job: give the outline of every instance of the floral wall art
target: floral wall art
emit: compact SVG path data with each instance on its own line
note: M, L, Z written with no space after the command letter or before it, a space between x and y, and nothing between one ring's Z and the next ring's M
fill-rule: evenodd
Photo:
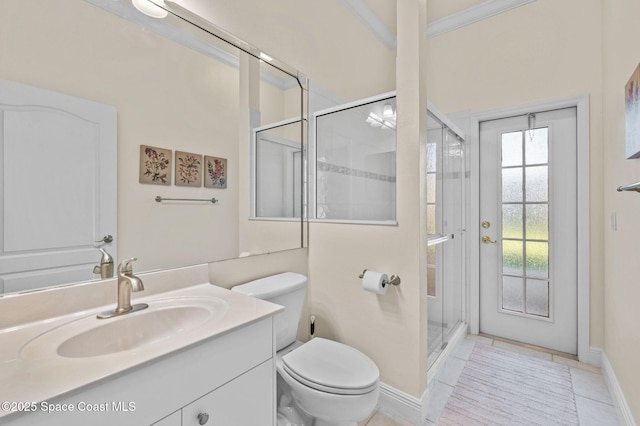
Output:
M222 189L227 188L227 159L209 156L205 156L205 181L204 186L208 188L217 188Z
M171 185L171 163L172 151L170 150L144 145L140 145L140 165L139 182L147 184L167 185Z
M204 177L204 188L227 189L227 159L180 151L175 151L175 170L174 181L176 186L202 187ZM162 185L171 185L172 163L172 150L144 145L140 145L139 183Z
M185 186L200 187L202 182L202 155L178 151L176 151L175 156L176 171L175 176L175 182L176 186Z
M625 153L627 159L631 159L640 158L640 69L640 65L638 65L629 79L625 87Z

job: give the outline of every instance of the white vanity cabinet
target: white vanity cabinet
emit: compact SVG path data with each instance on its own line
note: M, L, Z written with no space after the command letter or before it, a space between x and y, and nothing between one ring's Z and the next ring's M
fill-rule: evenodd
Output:
M182 426L195 426L199 425L216 426L233 426L264 425L269 424L275 404L271 403L272 389L273 362L266 362L188 405L181 410Z
M188 426L203 424L210 426L275 426L275 373L273 325L272 316L257 321L165 355L151 361L90 384L79 390L47 402L75 408L73 412L38 412L0 417L0 425L20 426L51 425L105 426L124 425ZM207 414L207 423L202 416L198 419L198 414Z
M272 361L267 361L217 389L203 396L187 406L156 423L152 426L195 426L199 425L216 426L227 426L268 425L274 414L273 393L273 365Z
M182 424L181 410L179 410L159 421L153 424L152 426L181 426Z

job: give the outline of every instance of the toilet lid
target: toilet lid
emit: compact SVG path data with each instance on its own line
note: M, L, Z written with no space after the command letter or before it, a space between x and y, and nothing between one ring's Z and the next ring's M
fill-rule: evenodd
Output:
M284 370L295 379L308 386L318 390L338 394L362 394L372 391L378 386L379 376L379 370L373 361L361 352L347 345L321 338L315 338L285 355L282 359Z

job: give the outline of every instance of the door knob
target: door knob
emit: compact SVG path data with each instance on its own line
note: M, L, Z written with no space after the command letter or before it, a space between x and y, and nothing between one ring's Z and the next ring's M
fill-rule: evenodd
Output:
M489 236L483 236L482 238L482 242L486 244L497 244L497 241L492 241Z
M199 425L204 425L208 422L209 418L209 417L208 413L202 412L204 413L199 413L197 417Z

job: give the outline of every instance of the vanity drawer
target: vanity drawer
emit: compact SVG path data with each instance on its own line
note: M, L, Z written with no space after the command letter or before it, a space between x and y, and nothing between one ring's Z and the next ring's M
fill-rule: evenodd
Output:
M215 426L245 426L250 425L259 426L272 424L274 400L273 372L274 368L273 360L269 360L190 404L182 409L182 426L196 426L200 425Z

